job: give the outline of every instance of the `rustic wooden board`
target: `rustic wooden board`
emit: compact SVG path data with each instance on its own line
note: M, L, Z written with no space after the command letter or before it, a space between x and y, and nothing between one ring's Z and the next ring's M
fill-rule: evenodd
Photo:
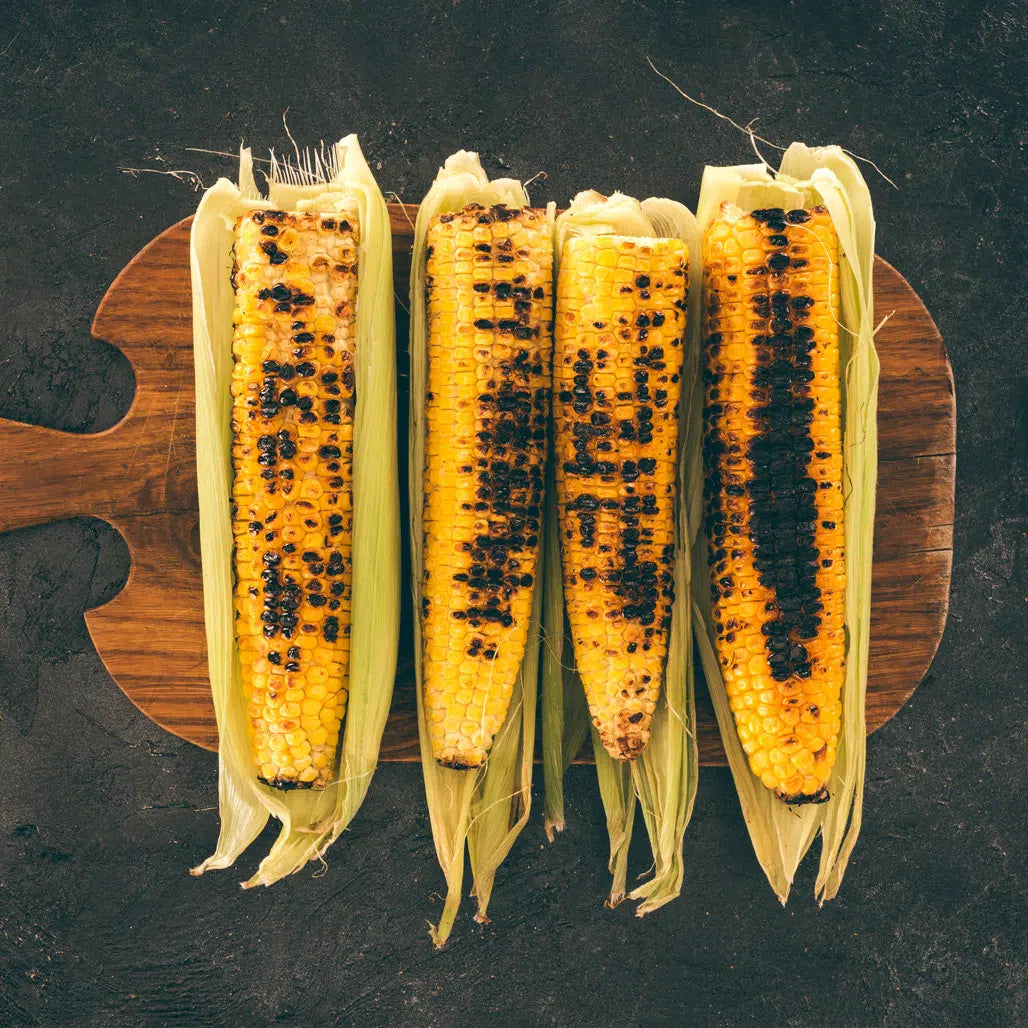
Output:
M206 748L216 748L217 733L206 670L194 463L194 408L188 243L191 219L185 219L158 236L132 260L112 285L97 311L91 334L123 350L136 373L136 395L126 418L105 432L84 436L1 420L0 532L86 514L109 521L126 539L132 562L127 584L114 600L85 614L89 630L103 660L116 682L142 711L169 731ZM946 620L951 564L955 453L955 411L952 375L944 345L929 314L901 275L878 257L875 268L875 301L879 316L894 312L877 337L881 364L878 513L875 540L874 589L867 726L871 732L895 714L920 682L935 652ZM405 615L395 699L383 746L385 760L418 759L409 605ZM397 273L397 297L404 300L415 206L390 205ZM708 696L702 687L698 696L700 757L705 765L725 762ZM398 339L401 369L406 366L406 338ZM406 395L400 396L400 412L405 420Z

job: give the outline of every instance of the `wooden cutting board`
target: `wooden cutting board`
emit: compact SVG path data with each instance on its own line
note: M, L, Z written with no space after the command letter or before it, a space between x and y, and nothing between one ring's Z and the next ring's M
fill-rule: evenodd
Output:
M207 678L194 463L194 409L191 303L188 251L191 218L168 228L140 252L114 281L94 317L92 336L118 347L133 365L137 392L127 416L103 433L80 435L0 420L0 532L85 514L107 520L124 536L132 559L126 587L110 602L85 614L92 639L115 681L145 714L174 734L211 750L217 747L217 731ZM955 406L952 373L942 340L927 310L900 274L878 257L875 266L875 302L878 318L893 313L876 338L881 361L879 420L879 474L867 728L871 732L895 714L920 682L936 650L946 619L951 568L955 454ZM418 760L410 605L405 607L395 698L383 745L383 760ZM409 256L416 205L390 205L395 254L401 418L405 423L407 404L405 309ZM697 696L701 762L722 765L724 758L709 698L702 685Z

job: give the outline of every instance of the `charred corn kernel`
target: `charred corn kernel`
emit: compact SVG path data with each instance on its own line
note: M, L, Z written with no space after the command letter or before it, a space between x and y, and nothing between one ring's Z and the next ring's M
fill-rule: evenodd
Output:
M239 219L235 229L233 284L235 289L232 396L236 632L242 667L244 694L248 697L256 773L267 783L278 788L324 787L331 779L347 694L345 675L349 652L349 621L352 521L352 437L358 237L356 212L329 215L256 211ZM257 731L267 724L270 738Z
M427 231L427 381L424 486L424 576L422 594L424 697L434 757L447 767L479 767L505 717L526 645L537 566L546 445L552 335L552 247L550 226L544 211L474 205L434 219Z
M717 648L738 733L754 775L789 803L824 802L839 732L844 671L844 611L845 577L843 522L838 240L827 210L759 210L748 214L727 205L705 234L705 496Z
M615 758L632 759L646 746L664 671L673 598L674 518L679 397L689 258L682 240L580 235L568 240L561 255L554 340L554 422L557 494L566 605L576 660L595 726L607 751Z

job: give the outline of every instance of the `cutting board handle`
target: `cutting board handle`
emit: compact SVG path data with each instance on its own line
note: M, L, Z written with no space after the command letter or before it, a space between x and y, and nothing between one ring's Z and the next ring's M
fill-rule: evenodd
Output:
M112 444L119 430L119 424L101 433L87 434L71 433L18 422L0 421L0 482L0 531L32 526L78 515L107 516L120 508L116 498L126 473L125 466L114 463Z
M135 376L135 395L129 411L116 425L100 433L76 434L0 419L0 532L45 523L76 515L98 516L121 528L138 515L193 513L196 509L192 345L188 252L190 219L183 220L152 241L121 272L101 302L92 325L91 335L119 349L130 363Z

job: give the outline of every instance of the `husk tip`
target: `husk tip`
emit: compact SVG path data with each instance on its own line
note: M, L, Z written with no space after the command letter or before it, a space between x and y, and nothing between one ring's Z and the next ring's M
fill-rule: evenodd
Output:
M556 835L564 831L566 824L563 818L556 820L552 820L547 817L544 822L544 829L548 843L553 843Z
M641 899L636 909L635 916L640 918L656 911L674 900L680 895L681 890L679 886L678 888L655 893L651 890L644 891L640 889L635 890L629 895L630 899Z
M604 906L608 909L614 909L625 899L625 893L624 889L616 890L612 890L608 899L604 902Z
M821 888L815 891L815 897L817 900L819 908L823 907L825 903L834 900L837 896L841 882L823 884Z
M642 918L655 911L676 897L670 896L656 901L648 900L639 903L635 911L636 918Z

